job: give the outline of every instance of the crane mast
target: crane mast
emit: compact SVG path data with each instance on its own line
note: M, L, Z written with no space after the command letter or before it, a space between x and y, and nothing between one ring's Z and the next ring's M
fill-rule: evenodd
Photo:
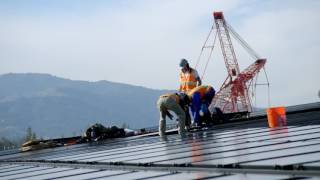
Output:
M221 48L224 58L230 80L230 81L234 80L234 79L240 72L237 60L232 43L224 17L222 12L214 12L215 25L216 25L217 30Z
M218 35L222 52L227 70L228 74L227 78L222 85L221 89L227 89L229 90L219 91L217 94L215 99L215 104L219 103L218 104L223 111L232 113L237 112L243 112L241 111L251 112L252 110L247 88L244 82L240 81L235 82L234 80L237 78L240 73L239 67L230 36L227 24L225 20L222 12L215 12L213 14Z
M210 112L214 112L214 108L218 107L225 113L236 113L243 112L247 113L252 112L252 108L248 90L249 88L248 82L254 78L257 73L263 68L266 62L266 59L260 59L257 55L241 37L229 26L225 20L222 12L215 12L213 13L216 30L216 32L218 35L221 48L228 74L225 80L220 89L216 94L209 107ZM257 59L256 61L242 72L240 71L235 52L232 43L229 31L237 38L241 44L245 48L249 51L253 57ZM205 44L208 42L206 40Z

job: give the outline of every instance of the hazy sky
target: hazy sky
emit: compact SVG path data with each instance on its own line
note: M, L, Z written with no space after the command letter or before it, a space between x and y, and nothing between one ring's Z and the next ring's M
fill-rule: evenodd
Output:
M33 72L38 73L46 73L65 78L76 80L87 80L91 81L106 80L131 84L157 89L174 89L178 87L179 60L186 57L194 67L205 39L213 23L212 11L223 11L228 22L250 45L262 57L267 58L266 68L270 83L271 105L291 105L319 101L318 92L320 88L319 72L320 62L320 1L313 0L219 0L107 0L102 1L94 0L50 0L28 1L0 0L0 74L12 72L17 73ZM226 77L226 70L220 49L216 47L213 58L209 62L207 72L204 78L204 84L211 84L218 90ZM234 43L241 71L255 61L235 42ZM259 106L267 106L267 88L260 86L257 92ZM203 73L203 65L207 61L203 58L200 62L199 74ZM264 79L261 73L259 80L264 83Z

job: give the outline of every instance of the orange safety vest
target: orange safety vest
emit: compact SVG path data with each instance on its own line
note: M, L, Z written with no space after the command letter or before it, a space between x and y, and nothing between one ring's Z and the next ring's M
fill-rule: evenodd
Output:
M195 73L193 69L191 69L191 72L187 72L185 73L181 72L180 75L180 79L179 77L180 83L180 91L185 92L187 92L191 90L197 86L197 81L195 75Z
M163 94L165 95L161 95L160 98L168 97L174 99L178 104L180 100L179 101L179 96L175 94Z
M202 98L206 95L204 94L209 91L212 87L208 85L201 85L203 86L199 86L193 89L186 94L191 98L192 96L195 92L199 92L200 93L200 97Z

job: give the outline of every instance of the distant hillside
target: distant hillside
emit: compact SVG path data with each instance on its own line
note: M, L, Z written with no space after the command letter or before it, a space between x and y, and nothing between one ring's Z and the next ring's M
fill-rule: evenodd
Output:
M124 122L132 128L139 128L157 125L159 116L156 106L156 101L159 96L168 91L155 90L142 87L106 81L91 82L83 81L75 81L61 78L46 74L6 74L0 76L0 137L20 137L25 134L27 127L31 127L34 132L39 136L52 138L56 137L77 135L91 124L98 122L108 125L116 125L121 126Z

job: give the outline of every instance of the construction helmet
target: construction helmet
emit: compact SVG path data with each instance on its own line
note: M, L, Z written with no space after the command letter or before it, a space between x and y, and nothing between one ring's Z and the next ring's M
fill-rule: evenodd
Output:
M181 59L179 66L182 68L186 66L187 66L188 62L186 59Z

